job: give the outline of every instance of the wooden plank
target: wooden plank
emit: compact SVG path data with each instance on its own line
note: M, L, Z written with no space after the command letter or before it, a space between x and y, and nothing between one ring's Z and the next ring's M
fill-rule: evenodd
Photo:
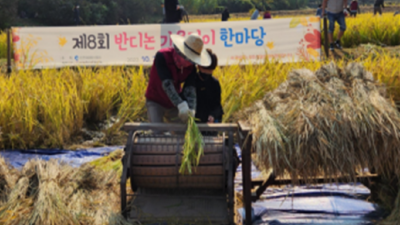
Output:
M133 181L138 187L145 188L203 188L218 189L222 189L225 183L223 176L204 176L188 175L186 176L179 176L179 179L177 180L178 176L151 176L153 177L145 176L132 176Z
M251 174L251 150L252 136L250 135L251 129L245 121L238 121L239 127L240 145L242 148L242 178L243 188L242 192L243 196L245 212L245 222L244 220L245 225L252 225L252 214L251 199L252 201L251 192L251 187L252 183Z
M178 124L156 123L125 123L125 124L122 129L127 132L133 130L135 131L140 130L144 130L165 131L186 131L187 125L185 124ZM237 125L235 124L230 124L219 123L215 124L198 124L198 127L200 131L221 132L236 131L237 129Z
M332 178L327 178L321 177L311 178L307 180L309 182L317 184L323 183L327 183L329 180L334 181L335 179L340 181L343 180L347 180L350 178L345 176L342 176L337 178L330 177ZM291 178L287 178L277 177L274 182L269 185L285 185L293 183ZM357 176L357 180L372 180L379 179L379 176L376 174L372 174L368 175L361 175ZM265 181L265 179L263 179L257 178L259 179L254 179L252 182L252 187L262 185ZM305 184L306 180L302 178L298 179L299 184Z
M135 137L134 143L137 145L146 145L163 144L170 145L183 144L184 142L184 138L180 137L172 136L140 136L136 138ZM220 137L208 136L204 136L202 141L206 144L221 144L225 142L224 138Z
M250 132L252 129L250 125L247 121L240 120L239 122L238 120L238 125L240 130L244 132Z
M169 167L132 167L131 171L131 175L136 176L175 176L179 175L179 167L171 166ZM220 166L199 166L193 171L193 175L223 175L225 171L222 165Z
M177 144L172 145L160 144L155 144L151 146L147 145L134 145L132 151L133 149L132 154L137 155L176 155L177 153ZM224 147L221 143L220 145L205 145L204 148L204 154L211 154L222 153L225 149L225 145ZM181 154L183 147L183 145L179 145L179 151Z
M12 45L11 29L7 29L7 59L7 74L8 72L9 76L12 71L11 59L12 57L12 49L11 45ZM16 49L15 50L16 52ZM16 65L16 62L15 63Z
M178 156L174 155L171 156L167 155L163 156L151 155L135 155L132 160L132 166L161 166L165 165L167 166L171 165L176 165L176 164L180 165L182 160L182 156ZM209 154L201 157L200 161L200 165L222 165L223 163L223 158L222 154Z

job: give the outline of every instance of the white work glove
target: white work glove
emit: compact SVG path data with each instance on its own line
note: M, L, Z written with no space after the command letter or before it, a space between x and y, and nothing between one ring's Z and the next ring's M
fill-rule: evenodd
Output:
M191 113L187 102L185 101L181 102L183 103L178 104L178 107L177 105L179 112L179 114L178 115L180 119L184 122L188 121L189 113Z
M189 112L192 117L196 117L195 116L196 111L192 109L191 108Z

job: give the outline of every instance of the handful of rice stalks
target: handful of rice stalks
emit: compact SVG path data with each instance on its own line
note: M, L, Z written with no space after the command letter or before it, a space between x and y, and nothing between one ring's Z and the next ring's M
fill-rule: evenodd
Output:
M263 169L268 170L272 168L277 176L290 175L295 184L300 177L307 180L316 177L324 177L331 182L340 176L346 176L349 181L355 181L362 168L368 168L388 177L395 175L400 177L400 115L393 102L385 96L386 90L374 81L372 74L366 71L361 64L352 63L343 69L338 68L334 63L324 66L315 73L308 70L297 70L290 73L286 82L281 84L277 89L266 94L263 100L257 102L250 108L244 111L243 115L253 127L253 148L256 152L258 165Z
M183 153L181 165L179 172L182 174L189 173L187 174L192 174L192 167L199 166L201 156L204 155L204 143L202 134L200 132L193 116L189 115L187 131L186 130L183 149Z

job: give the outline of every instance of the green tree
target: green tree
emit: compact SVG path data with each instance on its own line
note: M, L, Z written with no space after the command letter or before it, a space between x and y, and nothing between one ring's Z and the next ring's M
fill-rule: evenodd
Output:
M234 13L237 12L247 12L254 7L254 4L249 0L218 0L218 5L221 7L226 7L230 10L229 11Z
M13 19L16 17L17 11L17 1L15 0L0 0L0 29L4 29L10 27L12 24Z

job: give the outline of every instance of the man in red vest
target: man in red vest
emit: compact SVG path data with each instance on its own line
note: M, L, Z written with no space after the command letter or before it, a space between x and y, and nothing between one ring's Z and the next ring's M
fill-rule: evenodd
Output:
M196 34L191 34L185 38L179 35L171 35L171 39L175 47L163 49L157 52L150 74L150 77L146 93L146 103L148 118L151 123L160 123L164 122L164 117L169 122L186 122L190 114L194 117L196 106L196 95L195 80L197 72L195 66L195 64L206 67L211 65L211 58L203 46L204 44L201 37ZM181 88L184 82L184 89Z

